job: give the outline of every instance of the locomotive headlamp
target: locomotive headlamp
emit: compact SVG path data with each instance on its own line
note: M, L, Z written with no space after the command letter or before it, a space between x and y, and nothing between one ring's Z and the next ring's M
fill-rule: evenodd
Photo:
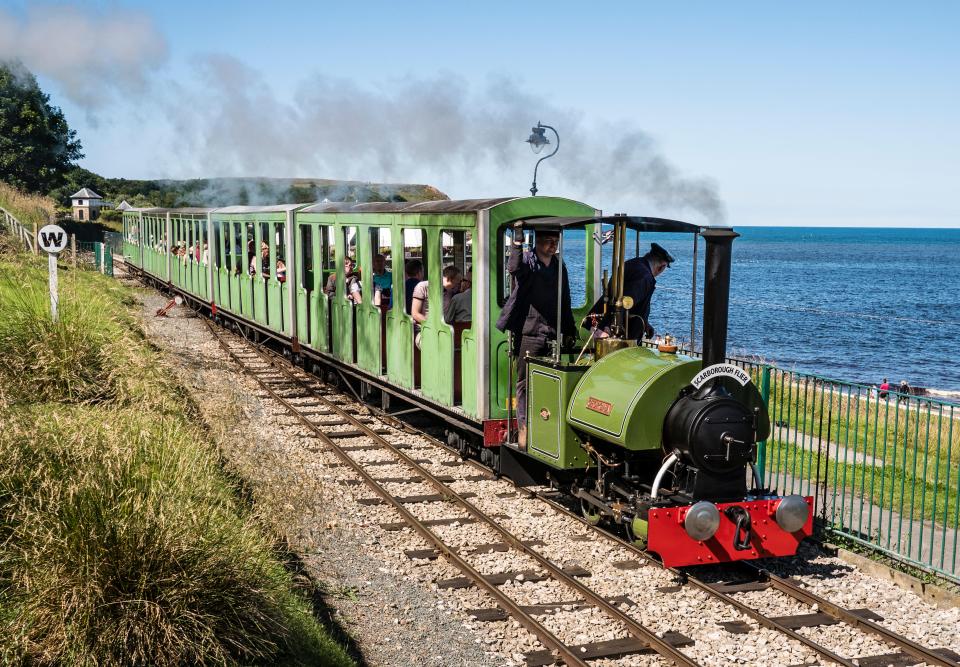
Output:
M546 128L542 126L538 123L537 127L532 128L532 132L526 141L530 146L534 154L538 154L542 151L543 147L549 144L549 140L545 135Z
M795 532L803 528L809 516L809 507L804 497L797 495L789 495L782 499L778 504L775 513L775 518L778 525L787 532Z
M716 505L707 501L697 501L688 511L684 519L684 527L688 535L694 540L701 541L710 539L717 531L720 521L720 513Z

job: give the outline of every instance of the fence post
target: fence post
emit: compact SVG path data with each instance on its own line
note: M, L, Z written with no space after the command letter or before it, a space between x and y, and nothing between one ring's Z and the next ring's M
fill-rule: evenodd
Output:
M77 259L76 238L76 234L71 234L71 248L72 264L73 268L77 268Z
M32 237L34 241L32 249L33 249L35 255L39 255L39 245L36 241L38 233L38 226L36 222L33 222L33 237Z
M769 364L764 364L762 368L761 375L760 394L765 407L770 415L770 380L772 368ZM766 439L758 443L757 454L757 470L761 487L765 486L766 444ZM771 434L773 425L771 423Z

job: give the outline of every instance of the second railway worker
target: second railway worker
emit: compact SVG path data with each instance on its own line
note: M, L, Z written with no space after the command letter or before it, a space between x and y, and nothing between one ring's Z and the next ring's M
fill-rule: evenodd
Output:
M628 330L639 341L645 333L649 337L653 336L654 330L649 321L651 299L656 287L656 278L676 260L668 251L658 244L652 243L649 252L643 256L628 260L624 265L624 296L629 296L633 299L634 305L630 312Z
M634 258L624 263L623 295L631 297L634 305L628 313L627 332L629 338L640 341L645 334L649 338L655 334L649 320L652 296L656 288L656 278L664 272L676 259L665 249L657 243L652 243L650 251L643 256ZM602 298L591 310L591 312L602 312ZM610 325L609 320L599 324L600 330Z
M526 359L527 355L542 356L548 353L548 342L557 338L557 294L561 278L557 253L559 232L555 230L537 230L534 251L522 251L522 221L514 224L513 243L509 250L507 269L513 278L515 285L496 324L499 331L510 331L514 337L514 354L518 356L517 368L516 401L520 448L526 447ZM563 266L560 323L560 331L562 336L573 335L575 330L567 271Z

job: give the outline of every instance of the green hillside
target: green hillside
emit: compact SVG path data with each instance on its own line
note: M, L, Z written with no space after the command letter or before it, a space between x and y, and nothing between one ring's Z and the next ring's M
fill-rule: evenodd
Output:
M248 177L177 180L137 180L117 178L106 178L80 167L75 167L66 174L65 184L48 193L61 207L68 207L70 195L83 187L90 187L109 201L118 204L124 200L135 206L185 207L189 206L212 207L230 205L268 205L284 203L307 203L327 199L331 201L403 201L414 202L449 199L446 195L432 186L417 184L394 184L303 178L270 178Z

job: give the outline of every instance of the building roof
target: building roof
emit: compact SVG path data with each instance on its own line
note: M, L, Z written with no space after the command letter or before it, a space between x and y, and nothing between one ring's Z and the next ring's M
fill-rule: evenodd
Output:
M86 187L71 195L71 198L81 198L98 199L102 199L102 196L96 193L92 190Z
M133 209L132 205L129 204L126 200L122 200L120 204L116 207L118 209L116 210L124 211Z

